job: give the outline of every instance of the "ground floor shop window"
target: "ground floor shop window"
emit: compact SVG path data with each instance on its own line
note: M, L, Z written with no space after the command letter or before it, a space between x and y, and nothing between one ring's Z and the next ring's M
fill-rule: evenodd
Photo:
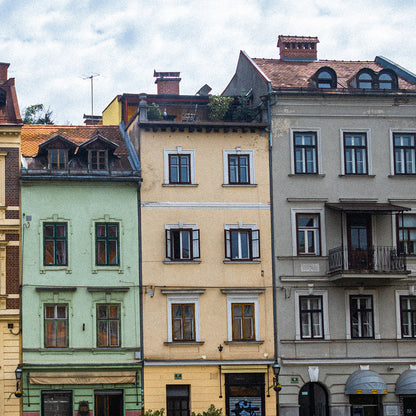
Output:
M265 404L265 381L264 374L250 373L243 373L239 374L225 374L226 408L226 414L230 416L264 416L265 412L264 406Z
M415 416L416 414L416 396L402 396L403 410L403 415L406 416Z
M304 385L301 389L299 393L299 416L328 416L328 400L327 393L324 387L318 383L314 382L311 382Z
M167 416L190 416L190 402L189 385L166 385L166 396L167 412Z
M72 416L73 412L72 405L72 392L59 391L61 392L42 392L42 400L41 404L43 416L54 416L58 415L63 416Z
M365 394L350 395L351 411L351 416L383 416L382 397L381 395L373 394L375 395Z
M123 416L123 392L120 390L104 390L100 391L94 391L95 399L95 409L94 416Z

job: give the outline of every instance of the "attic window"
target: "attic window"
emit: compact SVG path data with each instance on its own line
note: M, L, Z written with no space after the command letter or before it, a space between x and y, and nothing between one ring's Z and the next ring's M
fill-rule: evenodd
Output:
M89 166L90 170L106 170L108 166L108 157L107 150L91 150L88 152Z
M379 89L386 89L388 90L397 89L397 78L396 74L391 71L385 70L386 71L381 71L378 76L378 79Z
M319 70L316 75L316 85L318 88L327 89L332 89L336 88L337 82L336 73L331 68L325 67Z
M48 153L48 159L49 169L66 169L67 163L67 150L63 149L50 149Z
M368 72L361 72L358 76L358 88L363 89L372 89L373 87L373 75Z

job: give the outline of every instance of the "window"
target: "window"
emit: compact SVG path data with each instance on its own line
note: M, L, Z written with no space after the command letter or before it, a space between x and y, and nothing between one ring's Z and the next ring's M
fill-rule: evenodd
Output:
M224 185L255 185L254 168L254 150L246 150L236 147L235 149L229 150L223 150L224 170Z
M104 305L97 305L97 347L106 348L120 347L120 306L115 304L106 304Z
M195 150L185 150L179 146L174 150L164 149L164 185L168 186L171 185L196 185L195 178Z
M249 155L228 155L229 180L229 184L249 184L250 172L249 159Z
M96 266L109 265L119 265L119 227L117 223L98 223L95 225L96 235Z
M317 146L317 136L315 132L294 132L294 146L295 168L295 174L314 174L318 173Z
M367 159L367 140L366 133L344 133L344 152L345 170L345 174L362 175L368 174Z
M373 87L373 75L368 72L360 72L358 76L358 88L363 89L372 89Z
M105 150L91 150L88 152L89 162L89 168L92 170L106 170L107 168L107 151Z
M53 305L45 305L44 310L45 338L45 348L64 348L68 346L68 340L67 336L68 332L68 320L67 305L57 304Z
M166 236L166 258L172 261L182 261L198 259L200 258L199 247L199 239L200 234L198 229L174 229L170 228L165 230Z
M233 228L226 226L225 233L225 258L232 261L252 261L260 258L260 231L253 228Z
M254 303L233 303L232 306L232 338L234 341L249 340L255 340L254 311Z
M397 245L400 253L405 253L409 255L416 255L416 215L397 215L398 229L398 241Z
M401 327L401 336L404 338L416 338L416 296L400 296L400 305Z
M320 214L298 213L296 215L296 224L297 246L297 255L320 255Z
M67 223L43 223L44 253L44 266L67 266Z
M66 169L67 165L67 150L61 149L53 149L49 150L49 168L52 169Z
M323 69L318 72L317 77L317 86L318 88L329 89L336 88L337 81L336 80L336 75L332 69L331 71L328 67L328 69Z
M396 73L392 71L386 70L384 70L379 73L378 78L379 88L388 90L397 89L398 87L398 82Z
M194 312L195 305L192 303L188 304L172 304L172 331L173 341L195 341L195 310Z
M323 303L322 296L299 296L300 320L301 339L320 339L324 338L323 321Z
M350 312L351 334L351 338L374 338L374 320L373 316L374 312L373 307L373 296L369 295L350 295Z
M416 174L415 149L415 133L394 133L393 136L394 165L394 173L397 175L405 175Z

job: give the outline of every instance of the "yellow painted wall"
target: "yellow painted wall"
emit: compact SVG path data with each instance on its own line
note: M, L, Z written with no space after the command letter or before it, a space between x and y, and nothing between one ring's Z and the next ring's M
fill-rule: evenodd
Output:
M220 390L219 370L217 366L200 366L178 366L144 367L144 373L145 377L144 392L145 399L144 406L146 410L150 409L157 410L162 408L166 409L166 385L190 385L190 398L191 412L202 412L207 410L212 403L217 408L222 408L224 416L226 407L225 402L224 379L224 373L221 378L222 390L222 398L219 398ZM266 415L274 415L276 412L275 392L271 389L269 397L265 396L265 405ZM174 376L175 372L182 374L182 380L175 380ZM270 373L269 382L270 386L272 383L272 377ZM267 387L267 373L265 376Z
M122 118L122 105L117 96L111 101L111 102L104 110L102 114L102 119L103 125L117 125L121 122Z

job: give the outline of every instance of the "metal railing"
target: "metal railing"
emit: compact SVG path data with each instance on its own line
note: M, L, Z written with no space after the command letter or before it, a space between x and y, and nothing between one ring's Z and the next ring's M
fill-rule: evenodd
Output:
M365 250L357 249L349 250L345 247L339 247L329 250L329 272L346 271L361 271L377 273L400 272L406 272L406 257L405 253L399 252L396 247L378 246L374 246Z

